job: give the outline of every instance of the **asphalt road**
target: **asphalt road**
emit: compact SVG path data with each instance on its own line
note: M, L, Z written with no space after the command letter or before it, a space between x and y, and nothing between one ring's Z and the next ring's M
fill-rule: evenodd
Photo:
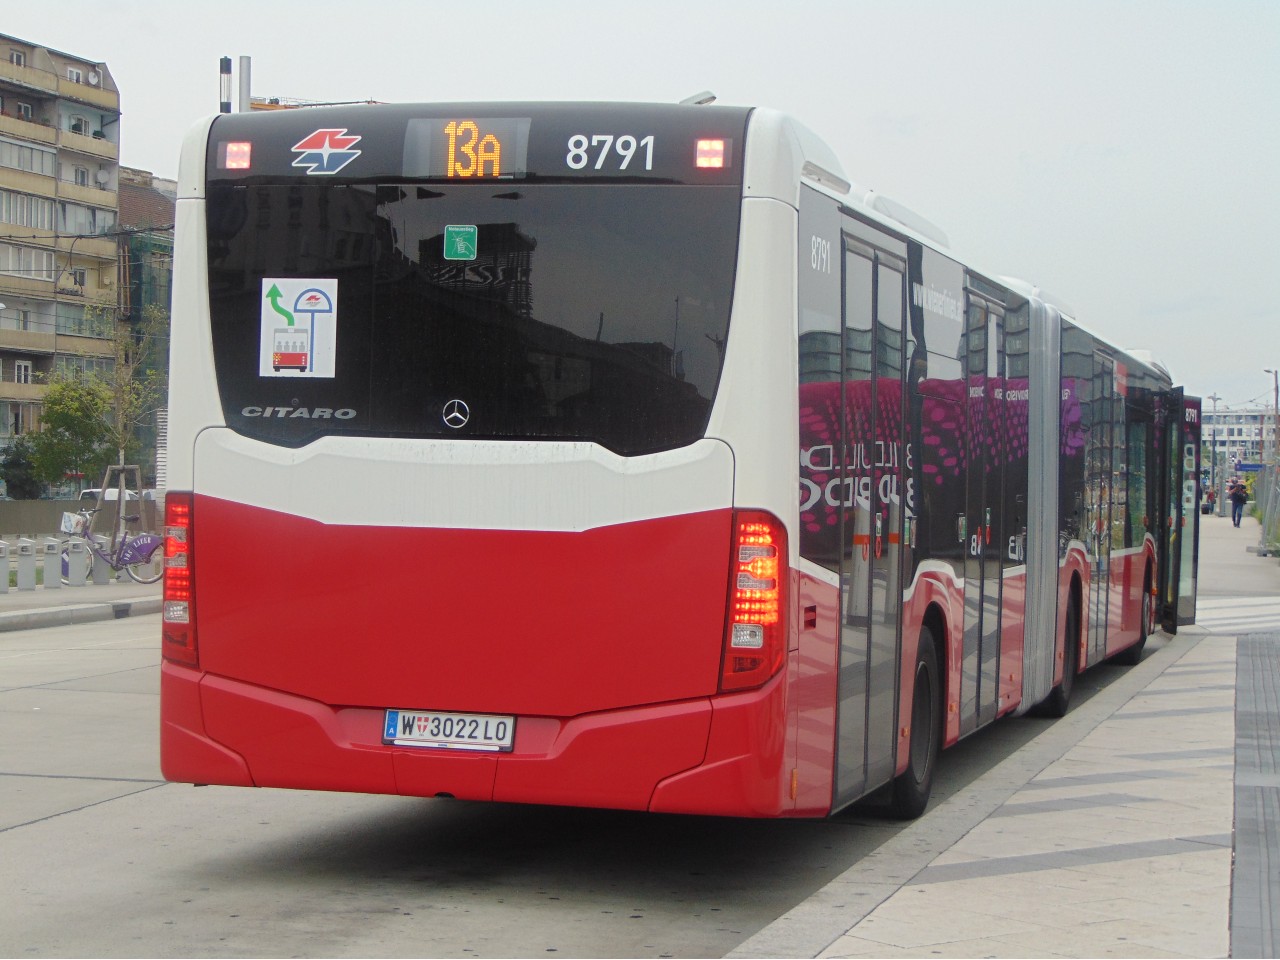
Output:
M863 809L828 821L758 822L336 794L164 784L159 775L158 754L158 616L0 634L0 956L571 956L576 957L721 956L903 829ZM1003 721L945 753L934 797L940 799L962 788L1045 728L1047 721L1025 718ZM1080 679L1076 696L1084 699L1122 672L1104 665Z

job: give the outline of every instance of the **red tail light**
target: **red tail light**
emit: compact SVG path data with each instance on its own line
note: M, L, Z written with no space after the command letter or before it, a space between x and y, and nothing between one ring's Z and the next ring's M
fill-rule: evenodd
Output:
M720 686L722 692L748 689L762 685L781 668L786 645L785 613L786 547L785 529L776 518L763 512L740 511L735 514L729 604Z
M193 578L193 494L171 492L166 495L165 516L162 655L171 662L198 668L199 662L195 629Z

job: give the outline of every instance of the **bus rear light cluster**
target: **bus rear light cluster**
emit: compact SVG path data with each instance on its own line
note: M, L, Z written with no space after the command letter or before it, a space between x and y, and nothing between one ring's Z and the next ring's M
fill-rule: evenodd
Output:
M761 512L740 511L735 514L729 608L720 686L722 692L748 689L760 686L780 669L786 644L784 609L784 559L786 555L785 530L776 518Z
M199 663L195 631L193 579L193 515L191 494L170 492L166 497L165 517L162 655L169 661L197 668Z

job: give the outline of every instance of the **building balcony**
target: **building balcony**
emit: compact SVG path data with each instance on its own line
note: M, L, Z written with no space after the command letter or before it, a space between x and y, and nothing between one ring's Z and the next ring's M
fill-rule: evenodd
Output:
M94 186L82 186L62 180L58 185L59 194L62 199L81 202L89 205L111 209L116 209L118 205L118 194L113 190L104 189Z
M103 260L116 260L118 252L115 236L96 237L92 236L76 236L72 237L60 236L57 240L57 248L60 252L68 254L74 258L87 257Z
M0 115L0 133L22 140L31 141L52 145L56 144L58 129L50 125L36 122L9 115ZM0 65L4 65L2 60Z
M6 60L0 62L0 81L8 81L20 87L49 96L58 95L58 78L55 74L26 65L20 66Z
M54 176L16 170L9 168L1 168L0 173L0 181L6 189L52 199L56 198L57 194L58 182Z
M102 109L119 113L119 95L117 91L83 82L77 82L61 76L55 77L57 84L57 95L62 98L89 104Z
M9 381L0 381L0 400L35 401L42 399L47 388L46 384L26 383L17 383Z
M102 159L118 162L119 149L118 145L104 138L67 131L59 131L59 146L64 149L73 151Z
M49 323L40 324L38 330L33 322L30 329L19 329L17 320L6 318L0 318L0 349L18 351L30 354L51 354L55 352L56 339Z
M4 301L9 297L25 297L41 300L49 300L53 298L54 290L54 283L49 279L25 277L6 273L0 273L0 302Z
M59 334L57 344L59 354L73 354L81 356L100 357L114 357L114 344L110 337L110 329L103 329L104 337L80 336L67 333Z

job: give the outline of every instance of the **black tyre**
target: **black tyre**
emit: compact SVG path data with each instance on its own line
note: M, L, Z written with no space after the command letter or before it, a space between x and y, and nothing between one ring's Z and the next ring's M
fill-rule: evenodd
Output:
M927 627L921 631L916 663L912 706L908 765L906 770L893 781L889 812L896 819L913 819L925 812L930 796L942 738L941 681L934 636L931 629Z
M1077 596L1073 593L1068 607L1064 645L1064 663L1062 680L1041 704L1043 715L1054 718L1061 718L1068 712L1077 672L1080 635L1080 611Z

